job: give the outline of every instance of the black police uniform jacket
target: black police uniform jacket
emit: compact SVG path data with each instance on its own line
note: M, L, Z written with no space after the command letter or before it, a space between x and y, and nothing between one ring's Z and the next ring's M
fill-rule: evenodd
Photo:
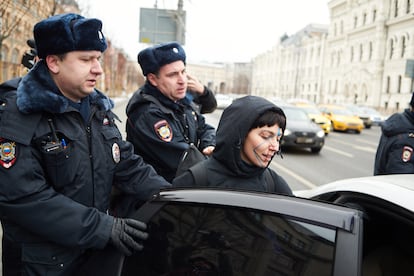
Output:
M9 92L0 92L1 101L0 118L0 151L1 155L0 178L0 213L3 230L3 260L7 260L15 264L21 261L52 269L57 275L61 275L72 261L89 248L103 248L108 243L114 218L107 214L111 191L113 185L128 194L135 194L142 199L147 199L162 187L171 186L162 177L158 176L153 168L143 162L142 158L134 154L132 144L121 140L121 135L114 122L115 115L110 111L114 103L96 89L89 97L90 107L90 115L86 122L77 109L68 104L68 99L62 96L51 78L44 62L40 61L20 82L17 89ZM5 243L22 255L21 259L10 259ZM0 91L9 90L16 86L18 80L13 80L0 86ZM57 140L55 149L50 146L54 135L51 128L55 129ZM54 121L52 127L48 120Z
M390 116L382 125L382 133L376 155L374 169L374 175L391 174L414 174L414 112L411 112L408 108L402 113L396 113Z
M229 189L233 189L255 191L276 193L288 195L292 195L292 192L285 180L274 171L269 168L264 168L249 164L242 160L241 155L242 148L250 127L259 115L270 109L281 110L260 97L251 97L247 96L244 101L236 101L224 110L217 129L216 144L212 157L202 162L202 164L207 172L203 175L208 179L201 181L196 180L193 175L189 170L174 179L173 186L178 187L194 187L198 186L219 187ZM269 183L265 170L269 170L273 183Z
M208 146L215 146L215 128L206 124L204 116L200 114L187 97L177 102L174 102L166 97L156 88L147 81L144 86L134 93L127 106L126 112L128 117L128 121L126 125L127 140L131 142L134 146L135 152L142 156L145 161L153 166L157 172L170 182L175 176L180 159L185 149L189 148L189 143L193 143L201 150Z

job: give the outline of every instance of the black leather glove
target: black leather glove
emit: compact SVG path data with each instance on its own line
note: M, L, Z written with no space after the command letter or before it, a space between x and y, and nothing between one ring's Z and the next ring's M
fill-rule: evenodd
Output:
M114 222L111 233L110 242L120 251L125 255L129 256L135 251L142 250L143 246L141 241L147 239L149 233L143 232L146 228L146 224L140 221L132 219L122 218L114 218Z

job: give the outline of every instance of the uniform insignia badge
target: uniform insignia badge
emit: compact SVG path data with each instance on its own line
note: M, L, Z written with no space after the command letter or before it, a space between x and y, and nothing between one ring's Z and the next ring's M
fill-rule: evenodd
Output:
M402 155L401 157L403 162L409 162L411 159L412 154L413 150L414 149L408 146L404 146L403 149Z
M120 161L120 149L118 144L116 143L115 142L112 146L112 156L115 163L119 163Z
M103 120L103 125L109 125L109 120L106 116Z
M161 120L154 124L154 127L155 131L160 139L166 142L170 142L172 140L173 134L172 130L169 124L166 120Z
M16 161L16 143L11 141L6 140L2 138L0 138L0 165L7 169L11 167Z

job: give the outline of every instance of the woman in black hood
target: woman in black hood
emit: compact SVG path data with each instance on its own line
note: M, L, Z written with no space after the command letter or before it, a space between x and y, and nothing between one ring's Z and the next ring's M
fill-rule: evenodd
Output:
M282 109L263 98L255 96L247 96L235 100L232 104L223 111L216 133L216 147L211 158L204 161L199 165L203 167L203 180L195 178L190 169L173 180L173 187L194 187L201 186L258 191L263 191L282 194L292 195L292 192L286 181L269 167L274 155L280 151L280 144L286 125L286 117Z

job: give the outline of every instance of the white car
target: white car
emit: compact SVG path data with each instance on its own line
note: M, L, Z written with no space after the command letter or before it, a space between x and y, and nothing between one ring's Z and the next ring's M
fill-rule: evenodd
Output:
M355 178L336 181L310 190L296 191L295 195L321 201L344 205L362 211L363 219L362 275L412 275L414 270L414 224L414 174L405 174L403 175L386 175Z
M297 197L265 193L207 188L168 189L161 191L145 204L135 202L136 197L122 199L114 210L118 216L126 215L146 223L149 237L144 243L144 249L126 258L110 245L96 258L94 269L88 275L218 275L265 276L269 275L308 276L413 275L414 267L414 202L414 175L404 175L377 176L342 180L310 190L296 192Z
M219 109L223 109L230 105L233 101L233 98L227 95L223 94L217 94L215 95L217 103L217 108Z

